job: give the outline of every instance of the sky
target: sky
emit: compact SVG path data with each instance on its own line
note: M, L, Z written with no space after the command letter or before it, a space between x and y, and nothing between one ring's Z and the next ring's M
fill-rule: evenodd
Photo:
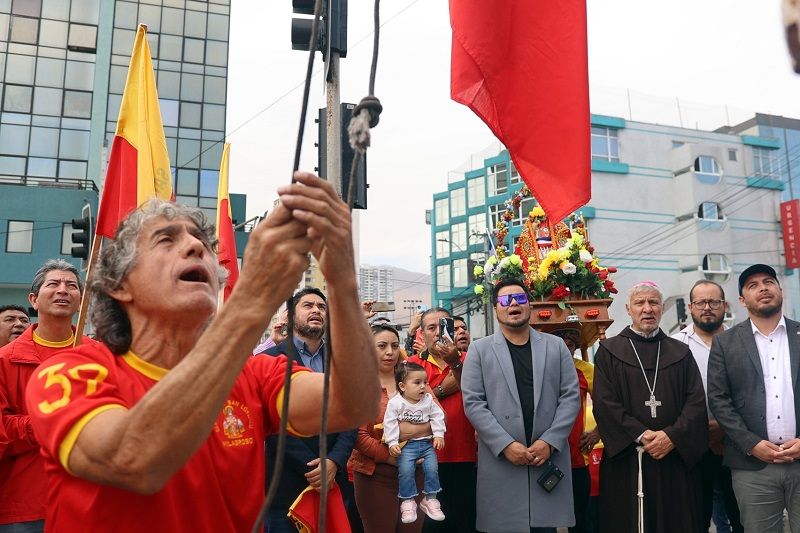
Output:
M705 129L741 122L757 112L800 118L800 76L793 74L785 45L779 0L675 0L655 3L638 0L587 0L590 95L592 113L620 116L627 119ZM358 214L360 263L393 265L421 273L430 271L430 227L425 224L425 210L432 207L432 194L445 190L449 177L482 164L482 154L501 147L490 131L469 109L449 100L450 30L448 4L444 0L384 0L381 5L381 38L375 91L384 107L368 153L368 209ZM227 121L227 134L231 147L230 191L247 194L248 217L262 214L274 204L276 188L290 180L307 54L290 49L291 0L271 0L264 2L233 2L231 9ZM372 45L372 1L349 0L348 55L341 60L341 101L356 103L367 94ZM316 164L316 110L325 106L321 55L317 55L300 167L311 171Z

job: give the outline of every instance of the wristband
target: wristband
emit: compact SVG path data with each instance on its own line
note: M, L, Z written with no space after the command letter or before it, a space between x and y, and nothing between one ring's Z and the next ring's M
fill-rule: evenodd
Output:
M459 362L453 365L450 365L450 368L454 370L458 370L462 368L463 366L463 364L460 360Z
M437 393L439 398L445 397L444 396L444 390L441 385L438 385L436 388Z

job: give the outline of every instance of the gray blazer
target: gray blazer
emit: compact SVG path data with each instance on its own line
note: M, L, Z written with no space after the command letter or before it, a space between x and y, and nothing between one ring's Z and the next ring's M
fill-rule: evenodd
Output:
M708 366L708 403L712 413L726 434L724 462L728 467L749 470L760 470L767 464L747 454L759 441L768 439L766 417L766 398L763 371L749 319L713 337ZM790 357L791 371L797 429L800 430L800 394L797 381L800 362L800 323L785 318Z
M516 466L507 461L501 451L514 441L525 443L525 432L521 405L510 354L504 337L501 331L471 343L462 372L461 386L465 411L478 435L477 529L489 532L528 531L528 527L556 527L574 524L570 457L567 440L580 406L578 378L572 359L562 339L552 335L540 333L530 328L534 386L534 401L533 440L542 439L555 448L552 460L566 476L549 494L535 482L543 471L542 467Z

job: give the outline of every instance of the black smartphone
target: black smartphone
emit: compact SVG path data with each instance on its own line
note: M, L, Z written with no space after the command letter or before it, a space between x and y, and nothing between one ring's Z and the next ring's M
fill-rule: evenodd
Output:
M551 492L564 477L563 473L555 464L548 460L544 466L544 471L537 480L537 482L542 488L548 492Z
M439 337L440 341L444 341L444 340L449 338L450 342L454 342L454 320L448 317L444 317L440 319L439 330Z

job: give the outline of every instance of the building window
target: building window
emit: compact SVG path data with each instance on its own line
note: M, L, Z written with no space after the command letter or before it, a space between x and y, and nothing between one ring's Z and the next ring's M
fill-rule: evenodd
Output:
M483 236L486 231L486 221L484 213L477 213L479 214L470 215L468 219L468 230L469 234L468 239L473 236Z
M29 86L15 85L6 85L3 104L3 110L16 113L30 113L31 109L33 89Z
M488 209L489 216L491 225L491 228L496 228L498 223L501 219L502 215L505 211L505 207L504 203L499 203L501 204L490 205Z
M450 265L441 265L437 266L436 273L437 277L436 286L437 292L446 292L450 291L451 286L450 275Z
M713 220L711 221L723 220L724 218L721 207L718 203L714 202L702 202L699 207L698 212L698 218L705 220Z
M469 208L481 206L485 203L485 181L483 177L478 178L470 179L467 182L467 194L468 204Z
M510 182L511 184L515 184L520 182L520 176L513 162L514 161L509 161L510 171Z
M458 259L453 261L453 287L466 287L468 283L467 266L467 259L466 258L462 259Z
M701 183L713 185L720 182L722 174L722 170L716 160L710 156L702 155L697 157L693 166L695 175Z
M775 150L753 147L754 173L756 177L780 180L781 178L780 168L778 162L777 151Z
M74 51L90 53L95 53L96 49L97 31L97 26L93 26L80 24L70 24L68 42L68 49Z
M446 198L442 199L434 201L435 213L435 217L436 225L445 225L449 223L449 200Z
M463 216L466 214L466 205L465 188L458 188L450 191L450 202L451 216L452 218Z
M34 17L40 17L41 14L42 0L13 0L13 3L11 11L13 14Z
M31 221L22 221L8 220L7 231L6 252L13 253L30 253L32 249L33 225L35 224Z
M523 224L527 219L529 212L534 208L536 204L536 200L532 198L527 198L522 201L519 207L514 211L514 217L511 222L511 226L519 226Z
M508 171L507 166L504 162L500 164L494 165L487 168L487 177L489 193L489 196L492 196L506 193L508 189Z
M450 243L455 247L456 251L465 251L467 242L466 223L460 223L451 225L451 230Z
M680 147L684 145L686 143L682 141L677 141L673 140L672 143L672 149L675 149Z
M737 150L735 149L728 149L728 157L729 161L736 162L737 160Z
M704 256L702 263L701 270L705 278L706 279L720 283L728 282L731 272L731 268L725 255L713 253Z
M10 41L12 42L28 44L36 44L38 39L39 27L39 20L36 18L31 18L19 16L11 16L11 28Z
M617 130L613 128L601 127L592 126L591 131L591 156L592 160L598 160L615 162L619 162L618 143Z
M436 258L438 259L446 257L450 254L450 245L449 236L447 231L435 232L436 244L435 242L436 250Z

